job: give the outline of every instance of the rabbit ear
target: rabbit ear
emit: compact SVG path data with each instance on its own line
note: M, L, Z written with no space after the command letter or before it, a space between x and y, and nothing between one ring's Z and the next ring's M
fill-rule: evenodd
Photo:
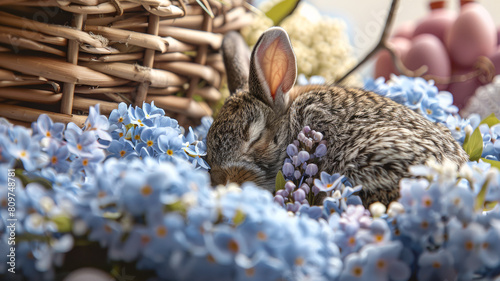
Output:
M273 27L264 32L258 41L253 51L250 64L250 73L249 82L250 92L272 107L277 111L286 110L288 103L288 93L295 83L297 72L296 59L288 36L285 30L279 27Z
M248 80L250 60L250 49L240 34L236 31L232 31L227 33L224 37L221 48L228 82L228 87L231 94L234 94L238 90L248 89Z

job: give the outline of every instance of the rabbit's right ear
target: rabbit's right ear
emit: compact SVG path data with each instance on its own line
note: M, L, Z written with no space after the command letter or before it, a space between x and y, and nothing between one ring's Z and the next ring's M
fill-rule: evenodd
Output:
M239 90L248 90L248 80L250 60L250 50L243 38L237 31L229 31L224 37L221 48L226 71L228 87L231 94L233 94Z
M282 112L288 108L288 93L294 85L297 74L296 58L292 48L290 40L285 30L279 27L272 27L262 34L254 48L250 62L249 86L251 94L255 95L256 97L272 107L276 112Z

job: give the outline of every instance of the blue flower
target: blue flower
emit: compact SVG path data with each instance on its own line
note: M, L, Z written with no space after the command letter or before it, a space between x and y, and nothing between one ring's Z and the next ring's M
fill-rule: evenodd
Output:
M163 109L159 108L154 105L154 101L152 101L151 104L144 102L142 108L146 118L151 119L165 115L165 111Z
M115 140L111 141L111 143L107 150L111 153L108 157L123 158L136 157L137 153L135 152L133 144L129 141L124 139L120 139L119 141Z
M321 191L330 192L340 187L342 183L342 179L345 177L337 173L335 174L329 175L329 174L325 172L321 172L320 177L320 181L319 179L315 179L314 181L314 185L318 187Z
M184 150L184 146L182 140L179 136L178 132L174 129L167 127L165 135L160 135L158 139L158 144L159 150L165 154L161 154L159 159L163 161L166 160L171 161L173 156L179 157L183 159L188 159L187 155Z
M100 149L96 149L94 150L88 154L87 153L73 160L73 161L70 166L73 171L76 172L80 172L83 170L88 175L89 175L93 174L98 164L99 164L104 160L105 156L104 152Z
M64 135L67 141L68 150L72 153L78 156L83 157L89 157L93 155L92 151L96 149L98 144L94 133L90 131L83 131L79 128L73 123L69 123L68 127L64 133Z
M99 141L109 142L112 140L111 136L108 132L109 127L109 123L105 115L100 115L100 105L96 104L93 108L92 105L89 109L89 113L88 117L85 121L83 131L91 131L95 133L97 139L101 140ZM107 146L107 143L104 145Z
M49 167L53 167L57 171L63 173L67 171L69 167L69 162L65 160L67 160L70 154L68 148L68 146L66 145L59 146L56 142L51 142L48 147L46 151L48 158L48 165Z
M12 135L13 142L11 143L4 140L4 147L8 152L14 159L19 159L23 162L24 168L28 171L32 171L37 168L39 159L40 151L40 144L36 141L32 141L31 137L27 129L20 127L13 127L15 128L11 131Z
M456 280L457 274L453 267L453 256L448 250L444 249L440 249L435 252L424 251L420 256L418 260L418 264L419 268L418 273L418 280Z
M118 106L118 109L113 109L109 117L109 123L112 124L128 124L130 123L130 119L128 115L128 111L127 106L125 103L121 102Z
M476 223L472 223L464 227L462 223L452 220L448 225L449 229L449 233L451 233L449 240L448 248L453 257L461 257L454 260L454 267L459 276L465 280L469 277L466 276L472 277L474 271L478 269L481 265L479 254L479 249L482 245L484 237L482 234L484 230L481 226Z
M200 167L203 169L208 170L211 168L208 164L202 157L206 155L206 144L203 142L196 142L196 144L195 145L191 145L185 148L185 152L191 157L194 158L192 162L195 166L196 167Z
M62 138L62 133L65 127L66 126L62 123L53 123L49 116L45 114L41 114L38 118L36 124L36 134L41 136L44 137L52 138L61 140Z
M128 110L129 114L130 122L130 124L133 124L139 127L153 127L154 125L153 121L150 119L146 117L146 114L142 108L136 106L135 110L131 105Z

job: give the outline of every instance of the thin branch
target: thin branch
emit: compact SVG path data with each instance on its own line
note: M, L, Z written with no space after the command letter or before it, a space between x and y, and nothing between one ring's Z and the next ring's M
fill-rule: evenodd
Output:
M350 70L342 77L336 83L340 83L344 80L351 74L356 71L359 67L365 63L370 59L383 48L387 48L387 38L389 35L390 28L394 19L395 12L399 4L399 0L393 0L382 32L379 40L376 46L355 66Z

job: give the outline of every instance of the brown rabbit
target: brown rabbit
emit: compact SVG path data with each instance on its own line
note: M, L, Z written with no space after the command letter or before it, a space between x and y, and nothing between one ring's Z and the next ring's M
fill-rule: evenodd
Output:
M223 51L231 95L226 101L210 129L207 138L207 161L210 165L213 184L251 181L268 190L273 190L276 175L281 168L286 157L286 149L305 125L323 134L327 144L328 152L319 165L319 170L344 175L355 185L364 186L360 194L365 206L377 201L387 204L399 197L398 181L403 177L409 176L408 169L410 165L422 164L432 156L439 162L448 159L460 165L468 160L468 155L452 137L448 129L441 125L437 125L406 107L386 98L365 90L333 86L293 87L297 74L295 57L288 35L282 28L274 27L262 34L255 46L249 62L244 43L237 33L227 34L223 44Z

